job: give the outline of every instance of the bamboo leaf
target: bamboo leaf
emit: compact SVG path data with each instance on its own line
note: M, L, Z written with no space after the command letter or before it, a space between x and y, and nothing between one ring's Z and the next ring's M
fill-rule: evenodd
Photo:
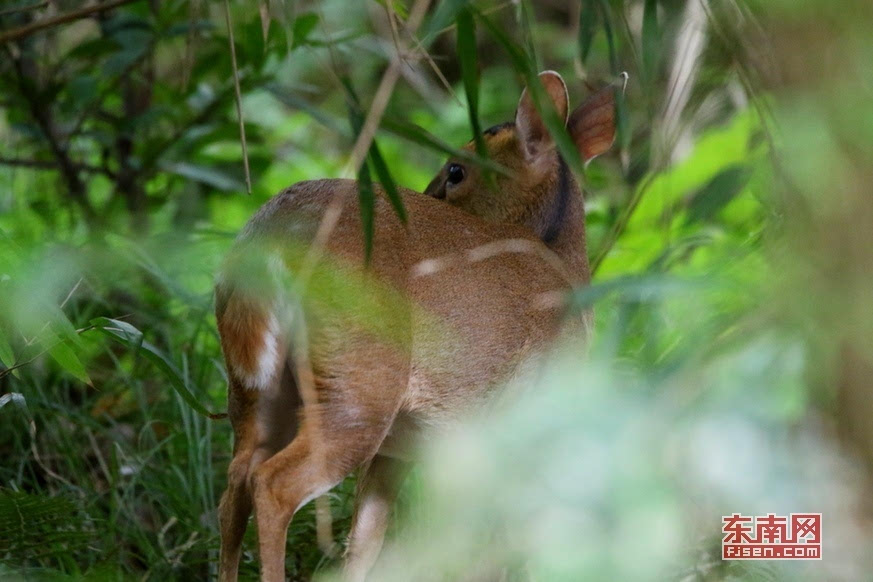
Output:
M585 65L591 49L596 32L598 13L598 9L597 0L581 0L581 4L579 20L579 28L578 39L581 62Z
M312 12L307 12L294 19L292 49L309 43L309 35L312 33L319 21L318 15Z
M193 409L204 416L211 417L217 416L208 411L197 399L189 387L184 376L168 356L151 343L144 341L142 332L127 322L102 317L93 319L90 323L100 332L125 346L133 349L135 354L141 354L159 369L168 380L175 391Z
M359 204L364 240L365 264L369 264L372 255L373 241L375 234L375 194L372 181L367 161L362 164L358 174L359 198Z
M476 149L478 155L484 158L488 157L479 119L479 97L478 60L477 55L475 21L470 11L465 9L459 12L457 18L457 51L460 63L461 73L468 105L468 113Z
M657 0L645 0L642 33L642 61L644 73L648 82L652 82L656 74L659 57L659 35L657 9Z
M402 198L377 145L375 139L369 151L369 158L373 168L387 195L391 204L401 221L405 224L408 219Z
M92 384L84 366L78 357L69 345L63 341L54 343L48 350L49 355L60 365L63 370L69 373L81 381L90 385Z
M750 170L746 165L731 166L717 175L689 201L688 207L687 222L698 222L711 220L723 208L747 185L750 175Z
M365 160L358 171L358 186L359 208L364 238L365 264L369 264L372 253L373 241L375 233L375 195L367 160ZM357 95L348 77L343 77L341 80L347 92L347 104L350 124L352 128L352 132L356 140L362 129L364 120Z
M0 334L0 363L10 369L15 363L15 358L14 353L9 341L5 335L6 334Z
M609 55L610 69L613 75L616 76L620 74L617 51L614 34L613 35L612 16L608 0L600 0L601 13L603 20L603 26L606 37Z
M467 0L443 0L431 14L433 15L422 25L420 38L423 46L426 47L433 41L438 33L449 26L457 20L458 13L465 9L469 3Z

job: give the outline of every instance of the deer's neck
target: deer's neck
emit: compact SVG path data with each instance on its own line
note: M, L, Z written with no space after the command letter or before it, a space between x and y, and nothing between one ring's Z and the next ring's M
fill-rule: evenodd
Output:
M534 224L534 229L546 245L564 260L573 277L581 284L587 284L590 280L590 272L586 246L584 201L582 193L567 164L559 156L557 178L550 186L549 191L543 198L544 203L540 208Z

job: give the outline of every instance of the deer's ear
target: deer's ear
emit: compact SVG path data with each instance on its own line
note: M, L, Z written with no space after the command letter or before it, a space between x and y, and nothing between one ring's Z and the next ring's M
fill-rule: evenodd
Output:
M528 90L525 88L520 99L516 113L516 129L525 155L528 160L536 159L553 147L553 143L546 127L535 107L534 102ZM553 71L546 71L539 74L538 78L559 116L566 123L569 106L567 89L563 80L559 74Z
M613 84L593 94L587 99L571 114L567 125L569 133L585 163L608 151L614 143L616 135L616 95L621 88Z

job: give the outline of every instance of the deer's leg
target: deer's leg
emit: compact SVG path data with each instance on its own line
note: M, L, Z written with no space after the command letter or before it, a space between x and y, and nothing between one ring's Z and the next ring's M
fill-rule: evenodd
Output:
M377 455L369 464L362 469L358 482L355 500L355 508L344 565L344 578L349 582L363 582L380 553L392 508L401 484L408 470L408 463L391 457Z
M234 433L233 457L228 469L228 478L227 487L222 496L219 507L219 522L221 541L219 565L219 582L232 582L237 580L243 538L252 507L248 487L249 468L257 448L257 436L256 415L257 393L245 393L245 389L231 378L228 397L230 418Z
M297 413L300 401L290 370L286 369L277 383L265 390L253 390L245 387L231 377L229 392L229 413L234 432L234 454L228 470L228 483L219 505L219 521L221 537L221 545L219 565L219 582L233 582L237 579L243 539L252 510L250 483L253 472L259 465L289 443L297 430Z
M361 445L367 438L349 431L345 439L338 439L334 429L329 437L321 439L305 426L287 447L263 463L253 472L252 491L257 528L261 566L261 579L265 582L279 582L284 580L284 563L287 528L293 515L306 503L329 490L373 454L379 443L375 441L370 444L367 452L362 451Z

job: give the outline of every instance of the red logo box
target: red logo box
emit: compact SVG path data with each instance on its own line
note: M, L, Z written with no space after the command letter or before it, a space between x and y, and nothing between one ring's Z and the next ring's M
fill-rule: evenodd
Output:
M821 513L793 513L788 516L779 516L772 514L761 516L746 516L736 513L730 516L723 516L722 560L822 560Z

